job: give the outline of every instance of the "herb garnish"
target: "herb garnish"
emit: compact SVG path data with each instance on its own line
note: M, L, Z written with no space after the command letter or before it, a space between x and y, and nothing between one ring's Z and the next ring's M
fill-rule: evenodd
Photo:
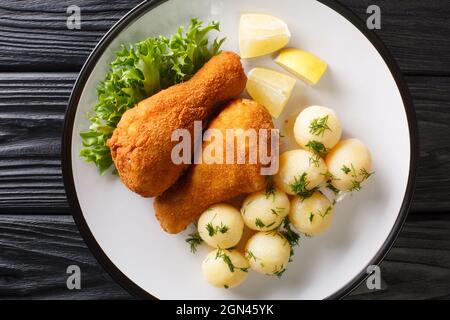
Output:
M328 130L332 131L327 124L328 119L328 115L321 118L317 118L312 120L309 127L309 132L314 135L319 136L323 136L325 131Z
M321 173L319 174L323 176L330 182L336 180L341 180L337 178L332 174L328 172L326 173Z
M249 260L252 259L255 261L258 259L251 251L247 250L246 249L245 255Z
M286 270L287 269L283 268L283 266L280 267L282 268L278 270L275 266L275 268L273 272L273 275L278 276L276 277L281 278L283 274Z
M329 205L323 214L322 215L319 209L319 214L322 218L326 218L324 217L327 216L330 212L331 214L332 207L330 206Z
M315 167L318 168L320 165L320 156L316 154L312 156L309 159L310 166L311 164Z
M275 223L275 221L273 222L268 225L266 225L266 228L268 228L272 227Z
M330 180L326 182L328 183L327 184L326 187L330 190L336 195L338 195L340 192L340 190L333 186Z
M210 222L206 225L205 229L206 228L210 237L211 237L215 235L220 232L220 233L224 234L225 233L229 230L229 227L225 225L221 222L220 226L213 226L212 222Z
M324 218L329 214L331 213L332 207L330 206L329 205L323 214L319 208L316 213L311 212L309 218L309 219L311 223L315 215L316 214L323 218Z
M191 233L185 241L190 244L190 248L192 253L194 253L197 251L197 247L203 243L203 241L198 232L193 232L195 233Z
M273 197L273 201L275 201L275 189L272 183L269 183L266 189L265 194L266 199L268 199L272 196Z
M332 182L336 180L341 180L337 178L332 174L330 173L321 173L321 175L322 175L327 179L326 183L326 188L327 188L333 192L336 195L340 193L340 190L333 186Z
M322 157L326 155L329 151L325 146L324 144L318 141L314 140L310 140L306 145L306 146L309 150L317 155Z
M309 182L307 179L307 174L305 171L300 177L300 178L296 177L294 178L294 182L290 184L291 189L295 194L299 196L303 199L310 197L314 192L318 190L318 188L317 187L312 189L307 189Z
M349 172L352 170L345 165L343 165L341 169L345 174L351 173Z
M351 170L348 172L351 172L351 177L353 178L351 182L352 184L349 190L347 191L351 192L356 191L360 191L362 187L361 184L371 176L375 173L373 172L369 173L365 168L361 168L358 173L352 163L351 166ZM349 169L348 167L345 168ZM341 170L344 169L343 167Z
M271 213L276 216L277 216L286 208L282 207L277 207L274 209L275 208L271 208Z
M230 271L230 272L234 272L236 268L244 272L248 272L248 267L237 267L233 264L229 255L222 249L218 249L217 252L215 259L217 259L221 258L227 265Z
M260 218L256 218L255 223L255 225L259 228L264 228L265 226L265 225Z
M299 243L300 235L294 231L292 230L290 222L287 216L284 220L283 223L283 230L280 230L280 232L285 238L288 242L290 246L290 256L289 261L292 261L291 258L294 254L294 252L293 247L298 245Z

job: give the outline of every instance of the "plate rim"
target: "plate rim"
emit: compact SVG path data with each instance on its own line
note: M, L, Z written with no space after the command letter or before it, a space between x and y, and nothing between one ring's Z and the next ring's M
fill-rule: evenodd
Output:
M120 286L137 298L152 299L158 299L133 281L120 270L109 258L96 240L85 219L79 203L74 181L72 167L72 136L75 117L80 98L86 83L92 71L106 48L129 24L168 0L145 0L136 6L111 27L91 52L78 75L70 96L64 119L64 124L61 144L62 172L65 189L71 213L82 237L91 252L102 267ZM403 200L396 220L389 234L377 252L372 258L367 266L351 279L348 283L324 299L342 299L352 291L370 275L365 272L368 265L379 265L392 247L404 224L411 204L415 186L418 154L418 135L416 115L409 89L395 60L387 48L375 32L370 30L358 16L345 6L333 0L316 0L332 9L343 17L361 32L371 43L383 59L395 81L403 102L408 124L410 143L410 162L407 186Z

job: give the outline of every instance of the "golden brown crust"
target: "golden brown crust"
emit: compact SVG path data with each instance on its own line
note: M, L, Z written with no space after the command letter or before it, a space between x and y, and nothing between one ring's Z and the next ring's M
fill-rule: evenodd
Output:
M156 215L163 229L170 233L177 233L182 231L191 223L205 210L212 205L235 197L244 193L250 193L264 189L267 183L266 177L260 175L261 163L255 164L208 164L204 163L192 166L188 172L171 188L155 199L154 206ZM271 117L262 106L253 101L245 99L238 99L229 103L221 113L211 122L209 129L213 128L221 130L225 136L225 129L274 129ZM203 151L207 147L210 142L203 142ZM245 148L248 155L248 143Z
M172 132L176 129L188 129L192 136L194 120L206 120L215 105L219 102L228 100L239 95L244 89L246 82L246 77L238 55L231 52L224 52L214 57L197 72L191 80L171 87L140 102L133 108L125 112L114 133L107 143L111 150L112 157L119 174L124 184L133 191L145 197L157 196L170 187L180 176L187 166L186 164L176 165L171 161L171 151L176 142L171 141Z

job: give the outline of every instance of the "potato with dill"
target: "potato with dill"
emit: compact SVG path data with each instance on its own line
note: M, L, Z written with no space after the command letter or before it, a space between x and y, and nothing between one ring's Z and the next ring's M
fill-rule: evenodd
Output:
M280 225L289 212L290 203L286 194L277 188L269 187L265 190L253 193L247 196L243 203L241 210L242 216L245 224L248 228L259 231L267 231L272 230L280 226Z
M250 265L251 269L261 274L281 276L285 269L285 268L289 261L291 250L290 244L284 236L277 231L269 231L267 232L259 232L254 235L248 240L245 251L245 255Z
M341 191L347 192L358 191L362 189L363 185L369 178L373 174L372 169L372 160L370 152L366 146L359 140L355 139L347 139L340 142L334 147L326 157L326 161L331 179L331 184L336 188Z
M202 264L202 271L204 276L209 283L214 286L227 289L235 287L239 285L247 278L248 274L249 264L246 258L242 254L235 250L216 249L208 254Z
M294 197L291 202L291 207L289 215L289 219L295 228L301 232L310 235L319 235L329 228L333 219L333 207L329 199L320 192L316 191L311 197L304 199L297 196Z
M294 136L297 143L304 148L318 154L323 156L338 143L341 137L342 133L340 122L335 112L331 109L320 106L312 106L303 110L296 119L294 126Z
M198 231L201 238L210 246L214 248L220 248L224 249L233 247L237 245L241 239L244 227L244 223L240 213L237 209L230 205L226 204L216 204L207 209L200 217L198 221Z
M323 159L319 156L311 152L300 149L284 152L279 159L279 170L273 179L276 187L288 194L293 195L298 195L302 197L307 197L311 195L319 185L323 183L327 175L327 167Z

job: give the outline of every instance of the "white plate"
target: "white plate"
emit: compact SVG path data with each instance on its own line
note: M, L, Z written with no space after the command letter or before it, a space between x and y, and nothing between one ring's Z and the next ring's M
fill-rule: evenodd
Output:
M99 261L125 288L140 296L164 299L316 299L341 297L363 279L367 265L380 261L392 244L404 220L411 199L415 168L415 119L407 92L394 63L378 40L347 11L337 6L334 1L292 0L265 1L253 0L172 0L140 5L113 27L96 48L83 69L74 89L67 115L63 143L63 169L67 192L74 216L84 238ZM210 287L202 277L200 265L207 251L204 247L196 254L191 253L185 241L187 232L175 236L164 233L155 218L151 199L144 199L127 190L118 178L107 174L101 178L94 165L84 163L79 156L81 144L79 132L89 127L85 115L96 102L96 85L105 75L108 64L122 43L133 43L150 36L172 34L180 24L187 25L191 17L198 17L204 21L219 20L221 24L221 35L227 37L224 49L238 51L238 23L240 14L247 12L269 13L286 21L292 34L290 46L303 48L316 54L329 63L329 69L319 85L311 88L299 81L287 109L277 123L281 124L310 104L324 105L335 109L341 120L345 137L358 137L372 150L375 175L362 191L349 197L337 205L335 221L330 230L322 236L302 240L292 262L281 279L251 273L247 281L239 288L227 290ZM271 56L243 62L247 71L254 66L270 67L283 72L273 61Z

